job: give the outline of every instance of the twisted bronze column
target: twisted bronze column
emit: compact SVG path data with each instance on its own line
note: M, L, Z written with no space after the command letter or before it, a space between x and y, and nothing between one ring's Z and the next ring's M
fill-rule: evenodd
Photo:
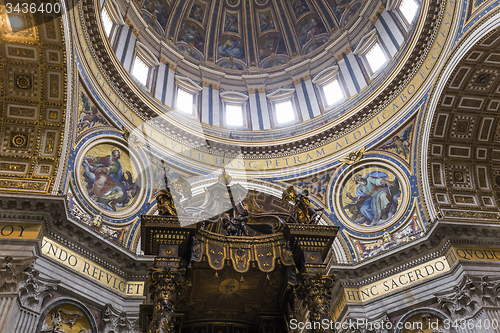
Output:
M171 270L167 268L163 270L152 268L150 268L149 290L153 301L153 315L148 329L148 333L175 333L175 306L179 290L179 283L182 279L184 274L184 270Z
M310 321L313 325L312 333L320 333L329 332L332 319L330 313L330 302L331 288L334 283L334 275L324 275L320 274L312 275L308 275L304 274L304 284L306 295L306 299L308 304L310 316Z

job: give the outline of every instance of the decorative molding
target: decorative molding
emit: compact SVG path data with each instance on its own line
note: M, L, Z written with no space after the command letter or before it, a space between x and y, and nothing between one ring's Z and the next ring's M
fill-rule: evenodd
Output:
M39 276L40 272L34 269L32 265L23 272L26 277L25 281L19 290L19 301L22 306L34 312L40 313L43 302L46 298L52 296L51 291L56 290L57 286L61 281L52 279L46 279Z
M127 279L134 279L143 280L147 278L147 268L153 260L151 257L139 257L126 248L122 247L111 241L104 238L99 233L77 221L75 217L66 215L65 201L62 197L22 196L0 196L0 219L35 222L33 221L41 221L48 237L69 248L92 261Z
M189 78L177 75L175 75L175 80L178 85L194 93L200 92L202 89L202 87L200 86L191 79Z
M113 308L112 304L107 304L102 312L100 327L102 333L113 333L117 332L126 333L139 333L139 319L137 318L131 319L126 312L120 312Z
M453 320L460 319L471 319L481 310L486 307L493 307L498 308L500 305L500 279L492 280L487 276L471 276L465 275L460 284L454 287L452 291L435 294L438 298L438 302L439 306L447 311L451 316Z
M277 90L267 95L267 98L272 101L277 101L287 99L292 97L295 93L295 89L277 89Z
M35 258L31 257L22 259L18 259L14 260L11 256L7 256L0 261L0 294L4 293L9 294L18 293L20 287L24 284L27 279L29 275L24 271L31 267L34 262Z
M52 296L51 291L56 290L57 286L60 282L59 280L41 278L39 271L33 268L35 257L31 257L20 259L14 259L9 256L3 259L0 263L0 294L17 294L18 296L20 305L25 308L36 313L40 313L43 302L46 298Z
M157 58L147 46L142 43L138 41L136 43L136 48L139 53L144 57L151 66L157 66L160 64Z
M390 319L386 312L378 317L373 319L365 318L361 321L355 318L350 317L346 317L340 326L343 327L347 327L348 328L340 331L342 333L376 333L392 333L393 331L394 323ZM390 329L387 327L391 327Z

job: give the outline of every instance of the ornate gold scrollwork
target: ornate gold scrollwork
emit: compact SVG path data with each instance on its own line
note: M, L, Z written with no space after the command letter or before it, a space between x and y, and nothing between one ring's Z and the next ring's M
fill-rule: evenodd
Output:
M184 270L171 270L167 268L163 270L152 268L150 268L149 290L153 300L153 316L148 329L148 333L173 333L175 330L175 306L178 294L179 294L179 284L183 277Z
M331 289L334 283L334 275L324 275L320 274L312 275L303 274L304 280L305 297L309 306L310 316L310 322L323 322L324 320L331 321L330 308L330 302ZM316 328L312 329L314 333L326 332L328 330L324 327Z

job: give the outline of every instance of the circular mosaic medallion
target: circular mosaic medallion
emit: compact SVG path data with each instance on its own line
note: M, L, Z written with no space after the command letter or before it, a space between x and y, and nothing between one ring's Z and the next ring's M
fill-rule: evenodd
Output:
M334 191L335 199L335 208L338 218L352 229L362 232L376 232L385 229L396 222L403 215L407 208L410 200L409 183L405 174L398 168L383 161L375 160L366 160L346 169L337 180Z
M106 215L116 218L129 216L139 208L143 201L145 192L144 179L140 178L142 168L138 158L133 152L120 142L114 141L107 139L100 139L84 147L76 160L75 171L77 184L81 192L89 204Z
M240 0L227 0L227 4L232 7L236 7L239 6L240 2Z

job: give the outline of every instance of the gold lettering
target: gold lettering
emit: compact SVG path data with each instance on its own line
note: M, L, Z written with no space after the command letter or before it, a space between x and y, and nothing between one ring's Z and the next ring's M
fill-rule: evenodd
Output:
M144 284L145 283L140 281L130 282L108 271L102 267L91 262L85 258L62 246L49 239L44 237L42 241L41 251L43 255L47 256L76 271L87 276L100 283L126 296L142 296L142 292Z

